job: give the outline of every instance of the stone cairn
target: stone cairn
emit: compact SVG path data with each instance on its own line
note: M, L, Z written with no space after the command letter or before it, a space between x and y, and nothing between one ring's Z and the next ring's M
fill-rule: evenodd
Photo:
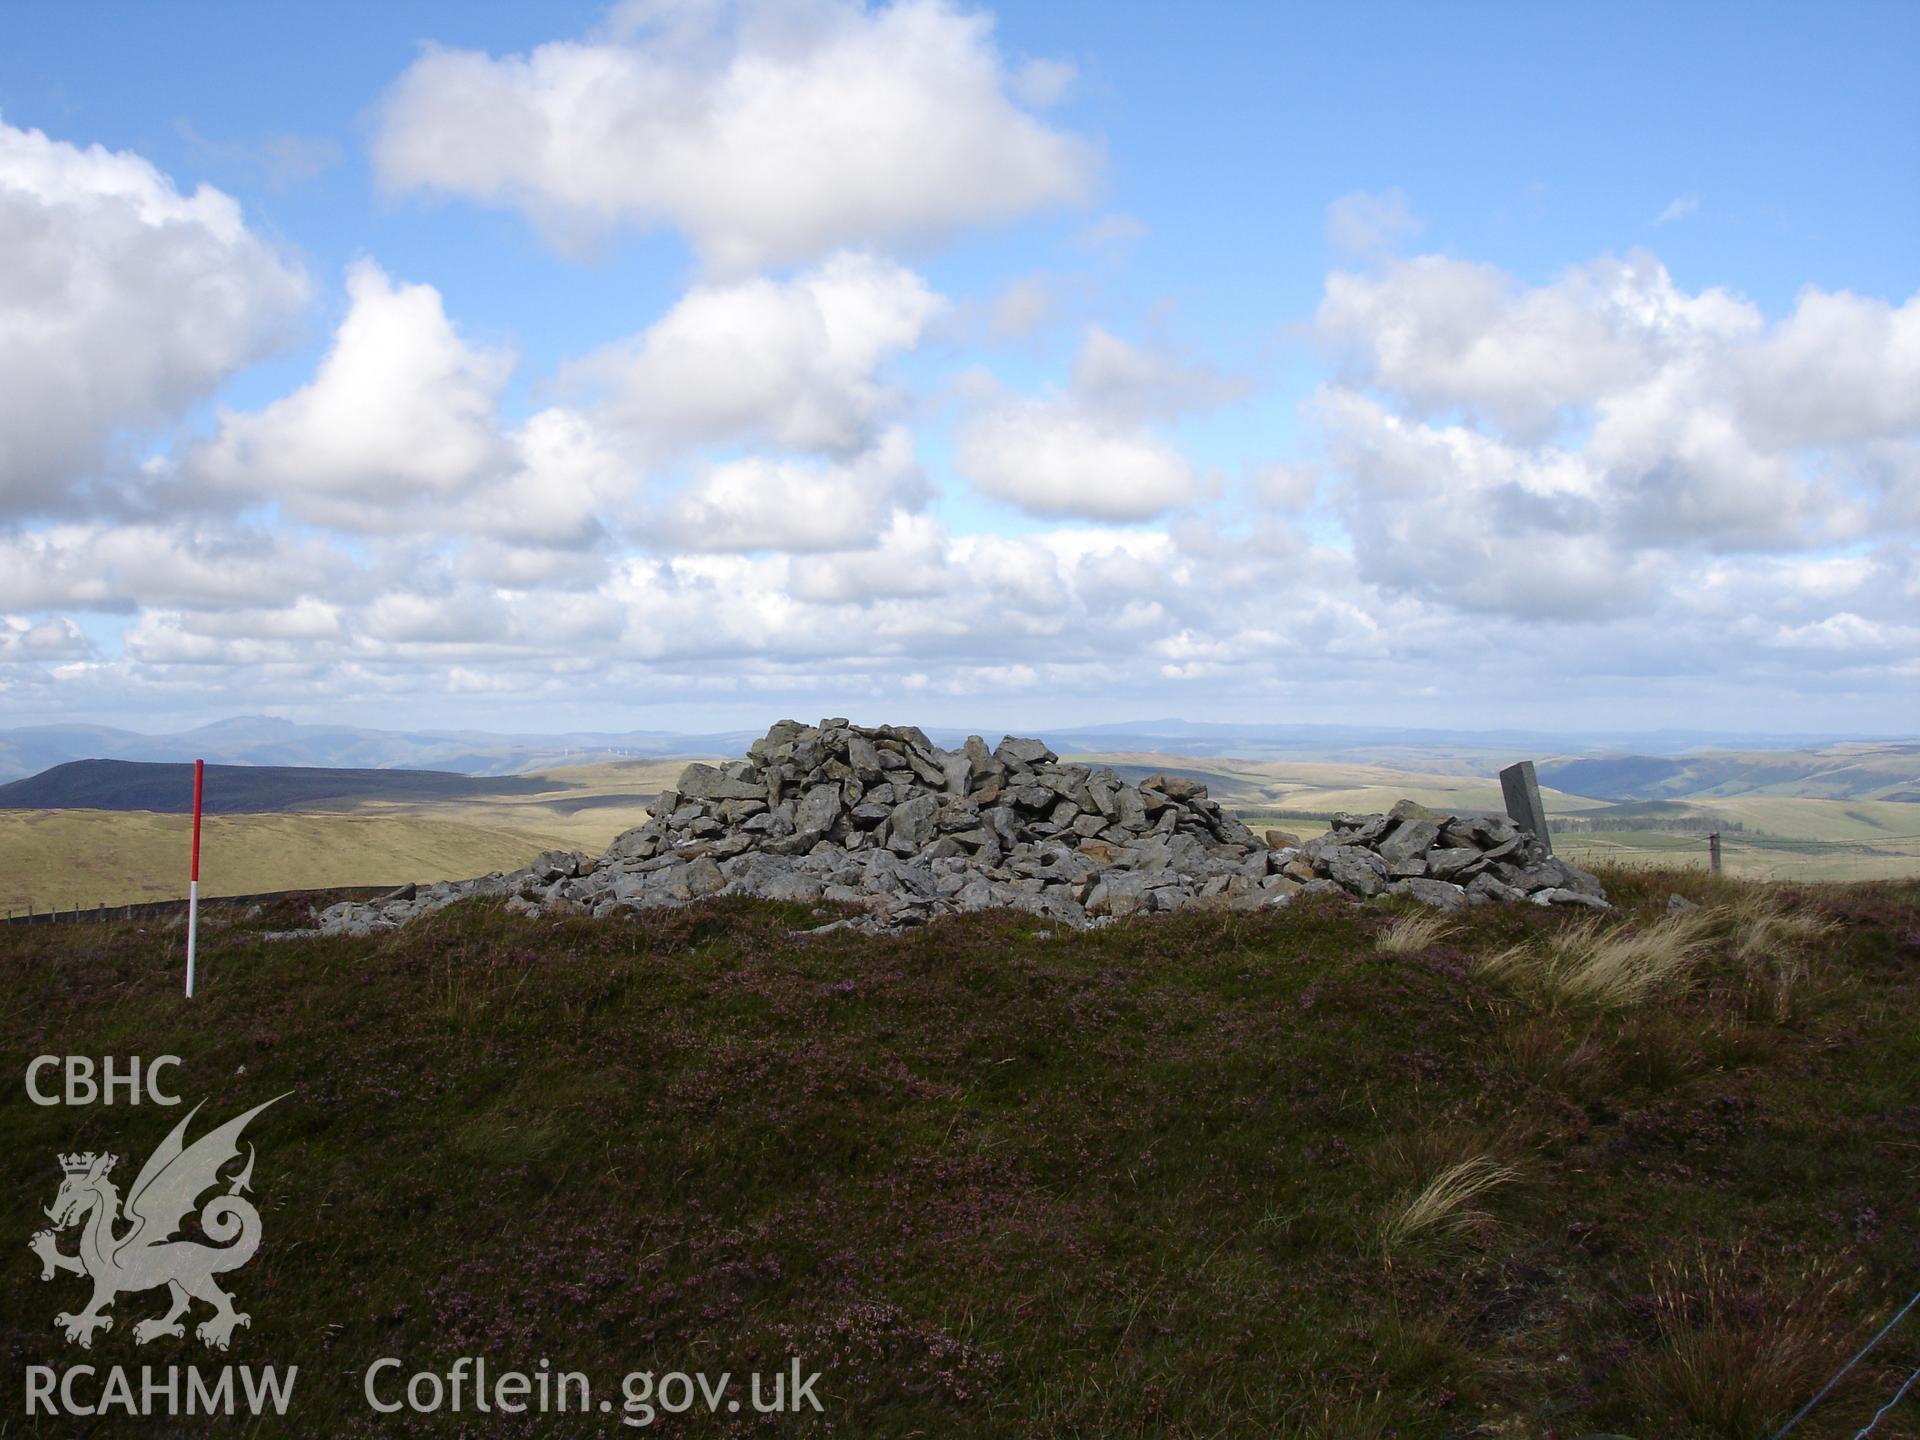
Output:
M1188 906L1249 910L1284 906L1303 894L1403 896L1446 910L1504 900L1608 909L1597 879L1552 857L1536 838L1503 816L1442 814L1403 801L1386 815L1336 817L1328 833L1306 844L1274 830L1263 839L1224 812L1197 781L1161 773L1132 786L1110 768L1065 764L1040 740L1007 737L991 751L978 736L949 752L911 726L861 727L831 718L813 727L782 720L750 747L746 761L691 764L657 800L648 823L620 835L598 861L579 853L547 852L521 871L399 890L379 901L333 905L317 917L323 932L363 934L384 930L468 895L507 894L510 908L529 915L594 914L685 904L714 894L857 905L860 912L820 927L899 931L954 912L1010 907L1075 927Z

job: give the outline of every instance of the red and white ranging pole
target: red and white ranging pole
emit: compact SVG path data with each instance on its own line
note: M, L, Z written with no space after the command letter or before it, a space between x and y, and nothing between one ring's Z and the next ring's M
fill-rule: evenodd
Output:
M188 999L193 998L195 983L195 960L197 937L197 914L204 771L204 760L195 759L194 766L193 813L185 994Z

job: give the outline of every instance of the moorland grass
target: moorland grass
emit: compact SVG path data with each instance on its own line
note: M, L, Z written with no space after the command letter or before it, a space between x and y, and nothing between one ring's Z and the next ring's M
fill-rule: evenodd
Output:
M1920 885L1777 889L1766 901L1824 929L1737 920L1757 892L1732 880L1623 873L1605 877L1623 915L1596 927L1528 905L1465 912L1415 946L1389 910L1314 898L1277 914L1184 913L1074 934L1006 913L963 916L900 937L796 934L825 913L733 899L616 921L529 920L469 901L386 937L265 940L301 919L294 900L205 930L199 999L181 1002L179 931L84 925L0 931L4 1054L180 1054L177 1088L209 1124L289 1090L250 1130L266 1244L232 1284L252 1320L227 1360L301 1367L288 1418L235 1434L620 1434L611 1422L369 1414L359 1384L374 1357L442 1370L461 1354L527 1367L546 1355L613 1392L626 1371L819 1369L826 1415L808 1423L665 1416L652 1433L1003 1436L1715 1436L1780 1421L1920 1282L1912 1203L1920 1047ZM12 1368L73 1363L51 1320L84 1299L73 1276L45 1285L25 1247L60 1181L56 1151L114 1149L134 1169L183 1111L31 1106L16 1080L7 1100L0 1233L16 1236L16 1261L0 1269L0 1330ZM1852 1373L1795 1437L1850 1436L1919 1357L1896 1347ZM127 1296L87 1362L132 1365L208 1359L191 1346L133 1343L154 1296ZM1795 946L1806 959L1783 1009L1752 967ZM1593 959L1650 932L1685 963ZM1666 918L1676 888L1708 913L1684 933ZM71 1423L24 1423L15 1391L7 1434L68 1435ZM89 1434L190 1433L111 1419ZM1535 962L1487 971L1482 959L1518 949ZM1383 1225L1412 1226L1382 1265Z

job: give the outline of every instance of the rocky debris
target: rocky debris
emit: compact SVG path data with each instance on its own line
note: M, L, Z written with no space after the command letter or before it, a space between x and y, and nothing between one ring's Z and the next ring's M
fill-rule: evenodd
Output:
M1427 905L1451 911L1467 905L1525 900L1538 904L1606 911L1611 909L1598 878L1552 855L1534 835L1503 815L1444 814L1403 799L1384 815L1335 815L1326 834L1302 846L1285 872L1303 880L1326 879L1351 893L1366 896L1406 896Z
M1224 812L1198 781L1162 774L1130 786L1111 768L1063 764L1041 740L1007 737L991 750L977 735L952 752L936 746L916 727L861 727L831 718L813 726L780 721L737 762L691 764L657 800L647 824L620 835L598 861L574 852L547 852L521 871L401 890L378 902L334 905L317 917L322 932L363 935L385 930L469 895L506 894L510 910L531 915L592 914L686 904L716 894L859 907L821 929L901 930L955 912L1009 907L1075 927L1190 906L1249 910L1286 905L1300 894L1403 895L1444 909L1508 899L1607 908L1597 880L1554 858L1504 817L1443 815L1404 802L1386 816L1338 817L1328 834L1305 845L1271 845Z

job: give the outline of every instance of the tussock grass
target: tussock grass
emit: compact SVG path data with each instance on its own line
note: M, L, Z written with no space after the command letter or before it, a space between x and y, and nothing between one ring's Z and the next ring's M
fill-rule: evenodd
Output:
M1401 955L1417 953L1436 943L1451 932L1452 927L1444 916L1434 912L1400 915L1376 939L1374 947L1383 954Z
M1491 1217L1473 1207L1473 1201L1489 1191L1520 1179L1518 1168L1483 1155L1461 1160L1441 1171L1418 1192L1392 1206L1382 1225L1381 1238L1389 1253L1421 1237L1457 1235L1489 1221Z
M1607 1008L1636 1004L1684 979L1706 955L1714 919L1711 912L1687 911L1641 926L1623 925L1596 916L1550 934L1542 945L1520 944L1502 950L1481 963L1482 974L1508 977L1542 988L1557 998Z
M1734 904L1731 915L1733 926L1731 941L1734 955L1742 960L1764 957L1785 949L1800 949L1831 938L1840 928L1830 919L1803 909L1789 908L1778 897L1757 889Z
M1366 1400L1320 1401L1291 1421L1281 1433L1288 1440L1388 1440L1399 1433L1396 1419L1382 1397L1376 1396Z
M1655 1269L1645 1303L1651 1310L1656 1344L1626 1365L1623 1380L1637 1413L1664 1414L1689 1421L1698 1433L1739 1440L1766 1433L1816 1390L1843 1356L1833 1333L1837 1302L1854 1279L1820 1266L1780 1279L1744 1273L1738 1250L1722 1261L1701 1253L1692 1264L1671 1263Z
M1785 1022L1792 1014L1795 997L1812 977L1808 951L1838 934L1840 927L1827 917L1802 909L1788 908L1778 897L1757 890L1732 906L1730 944L1733 955L1746 964L1749 982L1777 1021Z

